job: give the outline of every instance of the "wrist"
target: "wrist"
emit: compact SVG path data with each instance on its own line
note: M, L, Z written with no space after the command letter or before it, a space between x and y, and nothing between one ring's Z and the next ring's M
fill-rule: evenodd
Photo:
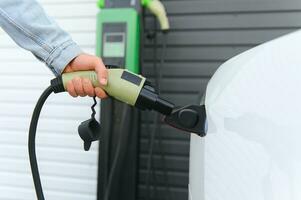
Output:
M83 53L81 49L76 43L72 41L69 41L62 44L62 45L54 50L46 61L46 64L55 70L54 71L54 72L56 76L61 75L66 69L71 61L72 61L78 56Z

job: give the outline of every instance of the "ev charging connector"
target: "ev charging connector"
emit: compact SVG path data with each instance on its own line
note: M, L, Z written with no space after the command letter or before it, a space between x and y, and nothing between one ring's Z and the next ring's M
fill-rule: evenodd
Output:
M121 102L137 107L144 110L154 110L164 115L170 115L172 112L175 105L159 97L155 90L147 80L143 76L135 74L127 70L123 69L108 69L108 84L105 86L100 85L98 80L97 75L94 71L86 71L78 72L66 73L52 80L51 84L54 89L54 93L57 93L66 91L67 83L76 77L86 78L91 80L93 86L103 88L109 96L113 97Z

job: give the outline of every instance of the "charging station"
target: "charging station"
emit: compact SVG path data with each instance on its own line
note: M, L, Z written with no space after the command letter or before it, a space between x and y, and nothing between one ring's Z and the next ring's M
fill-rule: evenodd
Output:
M138 145L139 139L139 111L115 100L110 100L112 99L101 102L101 123L103 128L101 132L99 151L98 191L98 199L136 199ZM141 5L140 0L101 0L97 3L101 10L97 16L97 40L96 54L103 59L103 63L115 66L121 66L130 71L136 73L140 73L140 60L139 56L140 50L140 19Z
M125 199L136 199L136 191L138 179L138 170L139 132L140 117L139 113L136 109L115 100L106 100L101 103L101 116L102 128L100 140L98 182L98 199L112 200ZM101 57L106 65L121 66L133 73L140 73L140 52L142 7L147 7L156 17L160 21L161 30L166 33L169 29L169 23L164 6L159 0L99 0L98 5L100 9L97 19L96 54Z

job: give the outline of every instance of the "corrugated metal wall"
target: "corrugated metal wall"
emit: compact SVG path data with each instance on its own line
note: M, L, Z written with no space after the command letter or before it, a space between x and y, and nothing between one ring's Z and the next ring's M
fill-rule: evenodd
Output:
M27 135L31 113L40 94L46 87L53 76L49 70L29 53L17 47L14 42L0 29L0 154L0 200L31 200L36 199L31 176L27 152ZM87 98L74 99L65 94L51 97L43 110L37 136L37 152L39 160L42 183L44 187L46 199L59 200L91 200L96 199L97 175L98 148L95 144L90 152L84 152L82 143L77 132L77 128L80 122L89 118L91 110L92 100ZM55 17L60 25L72 34L74 38L87 52L94 53L95 41L95 27L96 21L95 16L98 11L95 0L40 0L49 14Z
M301 1L297 0L290 0L286 1L276 0L216 0L212 1L198 0L164 0L171 22L172 30L168 37L167 44L166 63L162 69L163 73L162 89L164 96L171 99L179 105L183 105L197 102L199 92L203 93L210 77L218 67L222 63L231 57L254 46L287 33L291 32L301 27ZM181 200L188 199L188 178L189 136L163 125L161 130L161 134L163 139L161 147L165 155L165 161L168 172L168 180L164 174L163 160L159 152L160 143L157 137L154 153L154 166L156 173L153 177L153 183L157 183L157 187L152 187L154 199L164 199ZM143 122L142 130L140 161L140 176L139 193L140 199L145 199L147 192L145 184L146 178L146 167L148 152L148 142L149 134L146 128L146 121ZM145 48L143 64L143 71L150 77L154 76L153 69L153 45L149 40L145 39ZM171 198L165 198L169 196L164 183L167 179L170 185ZM146 29L152 29L152 17L148 16L147 21ZM161 44L162 37L158 36L159 44ZM158 50L158 59L160 56L160 50Z

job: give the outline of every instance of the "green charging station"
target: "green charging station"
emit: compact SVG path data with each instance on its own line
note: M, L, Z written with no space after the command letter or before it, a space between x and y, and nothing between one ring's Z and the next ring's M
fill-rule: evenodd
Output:
M102 129L99 150L98 192L98 200L116 200L120 199L131 200L136 199L137 174L138 156L139 120L140 116L138 110L112 99L101 102L101 115ZM141 4L140 0L100 0L98 3L100 10L97 16L96 49L96 54L103 59L103 62L108 65L121 66L130 71L136 73L140 73L140 22Z
M102 127L100 139L99 152L98 192L98 200L133 200L137 198L138 164L140 114L138 110L116 100L109 99L101 102L101 123ZM98 3L100 10L97 16L96 49L96 54L100 57L106 65L121 66L128 71L140 74L140 52L142 7L147 7L150 12L154 14L160 23L161 30L166 33L169 28L169 24L165 9L162 3L158 0L99 0Z
M101 1L103 2L98 4L103 6L97 17L97 44L96 53L103 59L104 63L109 63L110 65L123 66L130 71L137 73L139 73L140 32L140 19L139 15L140 1L130 1L121 0L117 1L110 0L112 1ZM127 2L128 5L124 3ZM124 7L127 5L129 7ZM133 2L135 2L134 6Z

